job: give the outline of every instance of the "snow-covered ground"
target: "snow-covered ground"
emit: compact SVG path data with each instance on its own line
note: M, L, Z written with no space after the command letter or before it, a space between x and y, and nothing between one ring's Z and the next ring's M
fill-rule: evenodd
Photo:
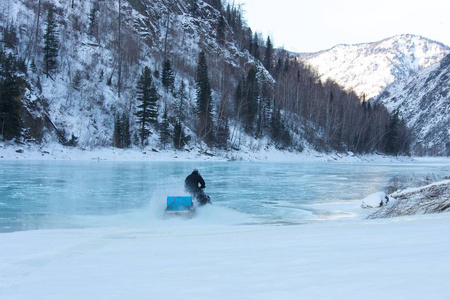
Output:
M0 234L0 299L292 299L449 299L450 259L448 252L450 240L447 230L450 225L450 214L445 214L374 220L333 221L295 226L276 226L220 224L220 220L205 218L218 207L208 207L197 220L169 220L162 226L147 226L136 228L106 228L75 230L42 230Z
M446 212L450 211L450 177L446 176L447 179L417 188L409 188L392 193L389 197L391 201L388 206L386 206L369 216L369 218L386 218L411 215L424 214L429 214L441 212Z
M335 152L326 154L315 151L310 149L306 149L302 152L277 150L273 147L262 147L258 150L254 150L247 148L240 151L229 150L231 151L217 150L213 152L194 147L190 149L181 151L156 149L149 147L143 149L135 148L126 150L112 147L102 147L85 150L75 147L69 147L63 146L57 143L52 143L42 146L30 144L22 145L11 143L0 142L0 160L92 160L125 161L271 161L276 162L305 161L330 162L336 161L345 162L359 162L363 161L378 162L389 162L410 161L414 160L409 157L397 157L373 154L360 156L350 152L344 154Z

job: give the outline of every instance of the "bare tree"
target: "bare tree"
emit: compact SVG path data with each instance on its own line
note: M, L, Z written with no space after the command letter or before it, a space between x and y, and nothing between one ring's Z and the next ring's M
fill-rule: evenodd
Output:
M118 19L118 58L119 56L118 65L118 94L119 100L121 96L122 82L122 50L121 31L121 17L122 19L121 12L121 0L118 0L119 5L118 14L119 12Z

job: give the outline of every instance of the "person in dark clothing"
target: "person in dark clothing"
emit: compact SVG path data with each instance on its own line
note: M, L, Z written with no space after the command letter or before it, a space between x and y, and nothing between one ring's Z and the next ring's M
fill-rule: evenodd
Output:
M208 203L212 203L210 201L209 195L208 197L203 191L205 187L205 182L201 175L200 174L197 169L194 169L192 173L186 177L185 182L185 190L191 194L199 203L200 205L204 205Z

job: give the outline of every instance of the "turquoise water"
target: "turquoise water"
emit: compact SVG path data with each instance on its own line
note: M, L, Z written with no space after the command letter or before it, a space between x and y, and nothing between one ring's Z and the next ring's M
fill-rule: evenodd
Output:
M0 232L41 229L76 228L95 226L107 226L126 215L130 218L156 218L151 210L162 210L166 195L183 195L183 179L195 168L199 169L206 182L206 190L215 206L251 217L256 222L271 224L300 224L336 214L326 204L353 203L376 191L386 191L393 178L404 178L405 184L412 184L425 178L440 179L450 175L450 165L447 160L433 163L415 162L397 164L356 163L321 163L211 162L131 162L79 161L0 161Z

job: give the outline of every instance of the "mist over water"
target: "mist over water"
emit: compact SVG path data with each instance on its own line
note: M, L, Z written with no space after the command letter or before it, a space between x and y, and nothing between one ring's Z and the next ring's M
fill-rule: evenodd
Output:
M0 232L41 229L117 226L123 227L220 225L237 224L272 224L276 225L295 224L351 216L353 211L359 208L359 200L374 192L387 189L391 178L398 177L425 177L431 175L439 179L450 174L450 165L441 163L426 163L385 164L365 163L356 164L342 163L324 163L212 162L127 162L81 161L3 161L0 167ZM195 167L199 170L206 182L206 193L210 195L213 205L199 208L193 218L168 218L164 213L165 203L167 195L184 195L184 179Z

